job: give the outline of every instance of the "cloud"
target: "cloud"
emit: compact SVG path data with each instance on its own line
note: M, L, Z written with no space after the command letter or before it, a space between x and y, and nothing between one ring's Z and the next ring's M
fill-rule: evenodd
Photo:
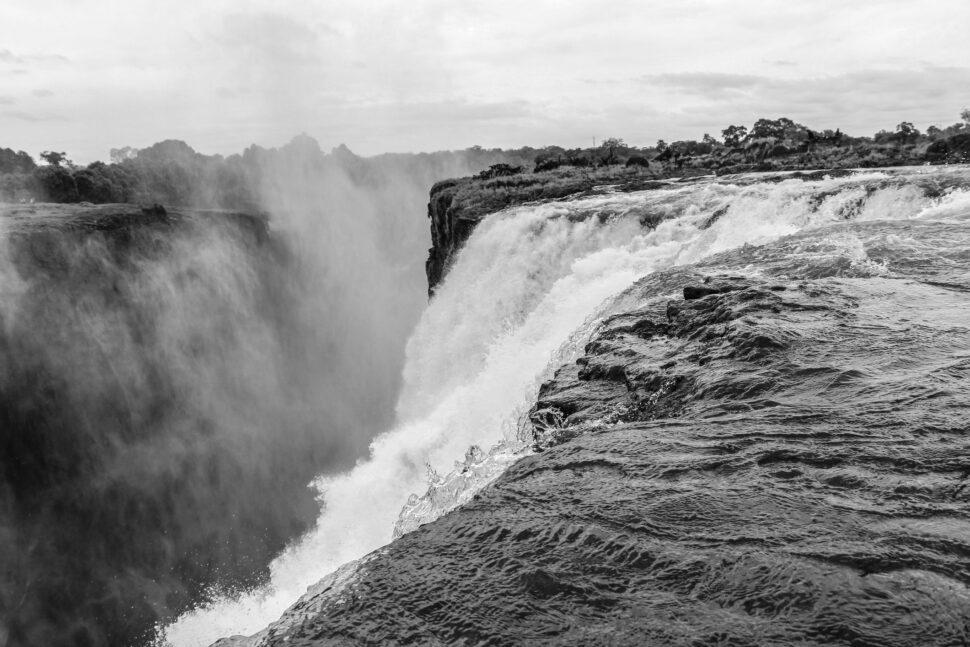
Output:
M927 66L917 69L865 69L837 75L798 78L718 73L679 73L641 76L637 80L656 89L691 98L700 98L716 103L754 103L760 105L782 105L799 109L807 105L822 107L845 105L868 106L877 111L899 107L924 107L933 101L959 100L965 93L964 89L970 82L970 67Z
M487 121L529 118L535 116L535 111L530 103L524 100L493 102L443 101L433 103L428 102L408 104L400 107L405 114L410 114L423 119L426 115L435 118L439 117L454 119L458 121Z
M594 0L463 3L418 0L405 11L392 10L386 1L282 3L276 0L176 0L166 5L148 0L128 0L132 10L118 13L109 0L12 0L0 3L0 23L19 25L0 41L0 94L19 99L5 109L68 115L71 120L60 125L5 121L10 137L34 147L31 142L78 141L75 157L90 159L113 146L177 137L203 148L229 154L254 141L270 146L303 129L329 144L345 141L360 153L485 145L591 141L592 136L616 135L640 143L713 134L732 122L750 125L758 117L788 116L814 128L833 127L864 135L906 120L925 125L951 123L969 103L965 67L970 56L965 33L970 16L970 2L948 2L947 19L907 1L776 3L765 0L666 0L643 7L625 0L606 9ZM48 99L34 92L39 88L58 89ZM56 4L59 21L42 20Z
M8 110L0 114L3 118L30 123L63 122L69 121L65 116L48 113L37 113L21 111Z
M706 72L696 72L694 73L669 73L641 76L638 81L652 86L668 88L679 93L698 96L716 100L728 98L734 93L746 91L757 86L762 86L772 81L768 77L742 74Z
M412 125L435 123L448 123L449 127L457 125L468 127L473 124L485 124L499 122L510 122L535 119L541 114L530 102L522 100L491 102L478 102L463 100L443 100L420 102L384 102L360 105L346 105L345 110L358 111L373 119Z
M55 93L51 90L47 89L37 89L32 92L33 96L40 98L48 98L54 96Z
M24 63L23 59L13 54L10 50L6 49L0 49L0 62L9 64L13 64L20 65Z
M320 31L328 35L337 35L336 31L326 25L316 25L316 30L305 23L285 15L274 13L254 13L246 14L238 13L225 16L223 20L222 32L215 37L218 43L259 61L263 64L299 64L312 63L318 60L317 45Z
M751 124L757 118L789 117L815 129L839 127L853 135L867 135L881 128L890 129L902 121L914 121L921 129L931 124L944 125L957 121L959 111L967 102L965 89L970 83L970 67L924 65L920 67L892 69L864 69L838 74L799 78L772 76L707 73L664 74L637 78L641 83L655 90L658 101L674 107L668 120L682 131L715 132L729 123Z
M19 55L14 53L8 49L0 49L0 63L4 63L10 65L53 65L69 63L69 59L62 55L56 54L35 54Z
M12 105L16 103L16 99L12 97L0 95L0 105Z
M66 64L70 63L70 59L62 55L56 54L43 54L41 55L27 55L22 57L25 63L30 64L57 65Z

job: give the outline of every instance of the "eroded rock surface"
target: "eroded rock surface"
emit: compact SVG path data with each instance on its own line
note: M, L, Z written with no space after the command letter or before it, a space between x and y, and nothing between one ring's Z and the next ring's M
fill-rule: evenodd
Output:
M881 277L751 278L686 270L653 274L636 284L644 307L607 319L576 365L565 366L542 388L534 413L539 453L520 461L466 506L397 540L363 563L338 593L312 598L312 613L293 615L255 640L258 645L432 644L496 645L779 645L966 645L970 639L970 440L966 432L965 402L970 392L970 331L955 305L967 306L967 291Z

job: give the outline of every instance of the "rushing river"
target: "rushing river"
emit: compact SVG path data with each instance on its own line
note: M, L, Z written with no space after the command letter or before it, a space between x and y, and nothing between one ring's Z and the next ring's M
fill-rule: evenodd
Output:
M838 177L740 176L671 184L665 188L512 208L487 218L471 236L410 339L395 427L375 440L368 458L346 473L319 479L321 512L315 528L274 562L270 586L218 600L163 629L159 640L177 645L206 645L223 635L252 634L273 621L312 584L348 563L378 551L322 581L291 613L253 641L258 644L441 643L481 644L870 645L964 645L970 638L970 439L966 434L970 360L970 170L958 167L879 170ZM423 527L458 504L461 509Z

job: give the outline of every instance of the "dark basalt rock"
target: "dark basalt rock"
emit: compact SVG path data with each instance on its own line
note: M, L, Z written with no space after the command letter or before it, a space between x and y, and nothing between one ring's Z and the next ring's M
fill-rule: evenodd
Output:
M713 212L711 216L706 219L699 227L702 230L707 230L712 226L722 217L728 212L728 206L723 206Z
M970 512L966 484L970 445L963 414L970 389L965 376L941 382L927 375L914 381L914 366L955 367L952 349L970 347L967 329L952 326L945 316L966 293L885 279L843 280L832 274L811 280L756 280L678 270L647 276L634 289L646 305L605 320L576 364L564 366L542 387L532 415L539 453L521 460L465 506L401 538L366 559L346 585L306 597L280 622L248 644L293 646L361 644L781 646L970 645L970 548L965 533ZM686 289L687 300L653 297Z
M489 175L441 181L432 187L428 206L432 243L426 265L430 298L444 278L456 255L481 220L493 213L509 207L545 200L573 199L606 193L651 190L667 187L669 183L625 172L624 167L616 167L613 171L606 169L594 176L576 172L559 176L542 173L527 173L495 176ZM654 227L658 224L660 215L654 213L640 214L641 225ZM608 214L600 214L604 220Z
M429 256L426 262L426 272L428 279L429 297L433 295L435 287L442 281L456 252L465 242L475 227L485 214L469 214L467 210L463 210L455 197L462 183L457 180L446 180L432 186L428 208L428 214L431 224L432 246L429 250Z
M735 284L723 282L724 281L714 282L708 277L701 285L690 285L683 288L684 300L693 300L714 294L721 294L733 291L739 288Z
M715 374L719 383L709 385L721 400L730 395L730 373L715 369L718 360L758 361L785 348L788 341L786 334L758 325L758 321L779 316L786 310L797 312L805 309L795 294L783 299L778 293L787 286L756 284L734 277L706 277L683 286L684 301L669 301L662 309L659 303L644 310L627 313L608 319L575 366L565 366L557 372L554 380L542 386L532 416L536 428L550 433L537 438L537 448L558 440L561 428L595 420L612 423L680 416L688 406L697 407L701 389ZM739 391L747 397L768 386L765 382L739 375ZM695 278L678 274L680 280Z

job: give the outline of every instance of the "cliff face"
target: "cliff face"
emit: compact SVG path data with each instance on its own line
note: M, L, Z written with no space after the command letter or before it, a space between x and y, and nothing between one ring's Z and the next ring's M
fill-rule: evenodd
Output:
M442 181L432 187L428 206L432 243L426 265L430 298L446 275L455 256L480 221L488 215L509 207L540 201L557 200L616 192L627 192L668 186L668 182L657 180L640 170L613 166L599 169L557 169L545 172L516 174L511 176L462 178Z
M142 208L128 204L106 204L102 205L37 203L33 204L0 205L0 224L15 248L19 239L55 234L63 237L74 236L80 238L100 234L114 241L133 241L144 232L163 229L175 230L194 222L227 225L251 237L254 242L263 243L268 239L268 222L265 217L242 212L167 208L158 205Z
M428 205L428 216L430 220L432 244L426 264L429 297L433 296L435 288L443 279L456 252L467 239L484 214L477 214L464 208L457 196L463 184L463 180L447 180L435 184L430 193L430 201Z
M0 558L0 633L14 645L135 645L153 625L189 607L211 584L254 585L271 557L312 521L317 507L305 485L316 471L312 466L294 468L305 455L319 453L316 428L267 441L260 437L257 406L241 417L231 413L273 397L272 360L279 357L296 327L284 314L289 303L286 247L272 237L264 218L246 214L110 205L99 206L34 204L0 207L0 524L3 549ZM276 426L286 411L272 411Z

